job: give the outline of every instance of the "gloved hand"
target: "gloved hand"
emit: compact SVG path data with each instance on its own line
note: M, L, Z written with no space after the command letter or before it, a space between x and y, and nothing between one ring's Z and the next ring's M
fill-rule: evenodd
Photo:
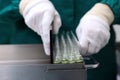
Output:
M37 35L40 35L42 39L45 51L46 54L49 55L50 55L50 32L51 28L55 34L57 34L59 29L61 25L61 22L60 17L58 13L51 2L48 0L30 0L33 2L29 2L30 3L26 5L28 6L24 5L27 3L29 3L27 2L26 3L22 0L24 2L21 2L20 7L21 13L23 16L25 20L25 22L29 28L30 28L36 32L39 34Z
M110 31L109 25L98 17L94 16L85 16L80 22L80 24L78 26L76 31L78 39L79 39L80 48L82 55L90 55L96 53L108 43L110 36L110 34L109 29Z
M103 4L99 4L95 5L95 7L91 9L88 13L86 13L80 21L80 22L76 30L76 33L79 40L79 42L81 54L85 56L97 53L98 52L109 42L110 36L110 24L112 23L113 19L113 14L111 10L110 11L109 7ZM109 14L104 12L107 11L112 13ZM101 7L105 7L106 8L101 8Z

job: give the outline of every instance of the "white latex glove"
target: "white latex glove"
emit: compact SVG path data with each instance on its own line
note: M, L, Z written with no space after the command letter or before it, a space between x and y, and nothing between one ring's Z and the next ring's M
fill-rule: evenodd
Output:
M29 28L30 28L36 32L39 34L37 35L40 35L42 39L45 51L46 54L49 55L50 55L50 34L49 36L51 28L55 34L57 34L59 29L61 25L61 22L60 17L58 13L55 9L52 3L48 0L35 0L30 3L32 4L28 4L23 11L23 13L22 14L25 20L25 22ZM21 5L20 6L21 8Z
M100 18L96 16L90 15L86 15L88 16L84 16L81 20L76 30L76 33L79 40L79 43L82 56L83 55L89 55L99 52L101 48L103 48L108 42L110 38L110 31L109 33L110 29L109 24L108 24L103 20Z
M78 26L76 30L76 33L79 40L79 43L78 43L80 46L81 54L86 56L89 55L94 54L98 52L109 42L110 36L110 26L114 20L114 15L111 9L108 5L100 3L98 3L94 5L83 17L80 21Z

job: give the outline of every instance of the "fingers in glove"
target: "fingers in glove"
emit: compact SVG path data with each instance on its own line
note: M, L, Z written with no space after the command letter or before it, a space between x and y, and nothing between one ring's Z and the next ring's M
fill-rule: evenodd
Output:
M57 11L56 10L53 22L53 33L56 34L58 33L59 29L61 26L61 20L59 15Z
M89 38L87 38L90 43L89 45L88 52L90 55L93 54L97 53L101 48L102 44L103 45L102 41L103 43L104 37L103 39L104 35L103 37L104 33L102 36L102 31L98 30L100 31L91 31L91 33L87 34L88 36L87 37ZM93 35L95 34L100 34L98 35Z
M85 56L85 54L87 53L88 47L87 49L88 45L88 42L84 36L83 36L82 31L79 26L76 30L77 38L78 36L79 43L78 43L81 55Z
M88 47L87 55L91 55L97 53L99 51L96 45L95 45L91 43L90 43Z
M102 40L104 43L101 43L101 47L105 47L105 45L109 42L109 39L110 39L110 32L107 31L105 31L101 33L101 37L105 37L105 38L103 38L103 40ZM103 34L104 36L102 36ZM106 43L106 44L105 43Z
M32 12L31 11L35 9L33 9L29 12L31 13L28 13L25 17L25 22L27 26L30 26L28 27L32 29L36 32L39 30L37 26L36 25L37 21L35 17L37 16L37 13L34 17L32 13L31 15ZM39 18L38 17L38 19L39 19ZM33 29L33 27L34 27L34 28Z
M80 48L80 52L83 56L86 55L88 50L89 44L88 40L84 37L81 37L80 41L79 39Z
M53 20L53 13L52 12L50 13L51 12L46 12L43 16L43 20L41 25L42 27L42 32L41 37L43 41L43 45L45 50L46 55L50 55L50 31L52 28L51 24Z
M50 39L47 38L51 35L48 34L48 35L41 36L42 40L43 40L43 44L46 55L50 55Z

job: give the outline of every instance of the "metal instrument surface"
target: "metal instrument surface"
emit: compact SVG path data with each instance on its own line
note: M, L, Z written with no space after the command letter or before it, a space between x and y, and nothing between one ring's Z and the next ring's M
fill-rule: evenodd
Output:
M85 68L83 63L79 64L50 64L50 58L44 54L44 50L42 45L38 45L38 44L36 45L0 45L0 76L0 80L86 80L86 68Z

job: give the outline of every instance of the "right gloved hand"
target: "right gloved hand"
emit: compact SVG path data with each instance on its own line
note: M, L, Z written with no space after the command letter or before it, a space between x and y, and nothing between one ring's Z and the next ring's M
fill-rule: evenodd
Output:
M51 29L52 29L55 34L57 34L61 25L61 21L60 17L58 13L55 9L52 3L48 0L26 0L28 1L22 0L20 4L20 11L23 16L25 20L26 25L33 30L39 34L37 35L40 35L42 39L45 51L46 54L49 55L50 55L50 33L49 33Z
M80 45L81 53L82 55L86 56L94 54L99 52L102 48L106 46L106 45L109 41L110 37L110 26L114 20L114 15L112 11L108 5L101 3L96 3L98 4L94 4L96 5L92 7L94 8L92 8L84 15L80 21L78 26L76 30L76 33L79 40L79 43L78 44Z

